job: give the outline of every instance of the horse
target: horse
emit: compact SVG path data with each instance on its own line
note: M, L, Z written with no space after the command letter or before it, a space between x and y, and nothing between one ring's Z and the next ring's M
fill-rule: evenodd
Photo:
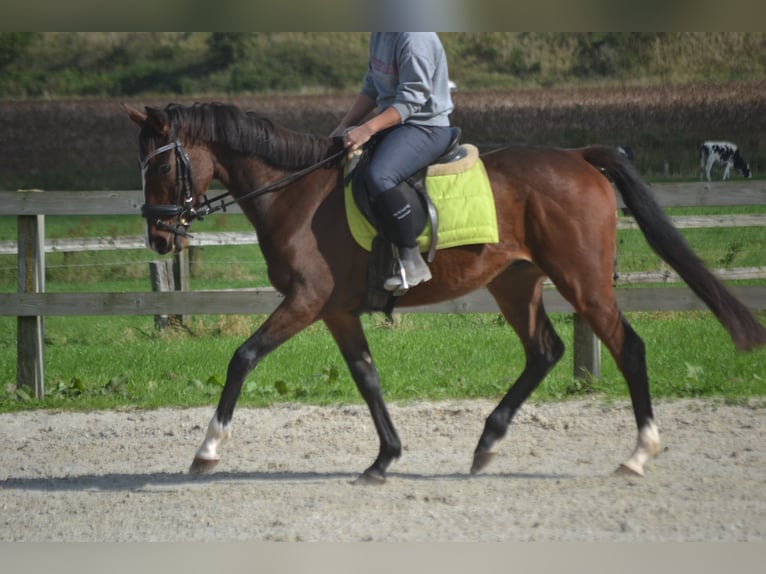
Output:
M205 193L214 179L221 183L255 228L272 286L285 297L259 328L236 349L229 363L220 399L189 469L192 474L211 473L219 462L221 445L230 437L234 410L246 376L270 353L305 328L321 320L331 334L370 413L379 439L379 450L371 465L356 478L359 483L384 483L390 464L402 455L401 442L381 393L381 382L361 321L370 253L354 242L344 213L344 151L338 139L300 132L280 125L261 114L220 102L138 108L122 104L130 119L140 127L138 139L145 202L141 211L147 221L147 246L162 255L180 249L189 224L212 209ZM737 350L751 350L766 344L766 330L749 310L707 268L668 219L630 161L611 146L590 145L582 148L508 147L481 154L495 201L499 241L440 249L430 265L433 279L410 289L396 301L399 308L444 302L485 287L520 340L525 354L524 368L495 408L488 414L471 462L470 474L482 472L494 457L496 443L505 436L514 415L564 353L564 344L554 329L543 302L543 282L547 277L602 341L627 382L637 430L635 448L615 473L644 476L646 463L660 452L660 437L653 410L643 342L618 307L612 280L616 233L616 187L652 248L676 271L723 325Z

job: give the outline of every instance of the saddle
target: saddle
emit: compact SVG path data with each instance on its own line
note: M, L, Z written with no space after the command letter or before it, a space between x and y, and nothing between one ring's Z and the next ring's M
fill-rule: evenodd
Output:
M396 260L391 242L387 239L372 209L364 175L377 143L373 140L361 154L352 158L353 164L349 166L345 177L344 186L350 185L353 198L359 210L376 230L377 234L373 239L367 279L367 293L365 301L359 312L383 311L389 318L399 297L382 288L383 281L394 272ZM428 194L426 187L426 175L429 168L425 167L404 180L397 187L405 196L412 208L412 214L416 235L420 235L430 222L431 228L431 239L427 257L429 263L433 261L436 249L438 224L438 213ZM451 140L447 149L432 165L446 164L460 160L468 154L460 142L461 128L451 126Z

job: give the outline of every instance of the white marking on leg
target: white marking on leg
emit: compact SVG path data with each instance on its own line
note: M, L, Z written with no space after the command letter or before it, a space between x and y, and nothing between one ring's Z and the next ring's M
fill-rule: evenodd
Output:
M205 439L199 448L196 454L196 458L204 460L216 461L220 460L220 455L218 452L218 447L228 440L231 435L231 424L223 426L218 420L215 414L209 424Z
M654 421L649 421L646 425L639 430L636 448L628 461L621 465L626 469L637 475L644 476L644 464L651 458L657 455L660 450L660 441L658 429Z

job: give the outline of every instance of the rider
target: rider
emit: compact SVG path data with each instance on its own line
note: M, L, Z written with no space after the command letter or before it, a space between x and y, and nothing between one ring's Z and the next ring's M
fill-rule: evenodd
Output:
M431 273L419 250L412 218L412 208L397 185L417 171L433 163L448 147L451 138L449 115L453 109L446 56L439 37L434 32L373 32L369 41L369 63L361 90L352 106L331 136L343 136L343 145L351 151L359 150L374 134L381 134L366 174L366 181L373 209L382 222L386 234L397 249L401 273L386 280L383 285L386 290L399 293L431 278ZM377 107L378 113L360 125L355 126Z

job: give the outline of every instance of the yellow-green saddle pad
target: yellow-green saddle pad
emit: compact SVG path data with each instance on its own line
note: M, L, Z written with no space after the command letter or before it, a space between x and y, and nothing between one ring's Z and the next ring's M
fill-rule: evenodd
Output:
M436 164L428 167L426 177L426 190L437 211L438 217L437 250L462 245L498 242L498 227L494 201L487 174L476 147L470 144L462 144L467 152L466 156L457 161L445 164ZM361 212L354 201L350 182L345 189L346 214L352 235L359 245L370 252L377 231ZM430 248L432 231L430 221L418 239L421 250L426 251Z

